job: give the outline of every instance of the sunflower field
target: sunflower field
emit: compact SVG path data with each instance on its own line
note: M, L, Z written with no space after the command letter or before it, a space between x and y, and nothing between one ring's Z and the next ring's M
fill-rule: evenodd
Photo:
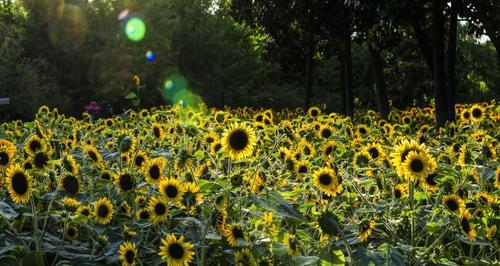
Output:
M457 106L458 121L441 128L434 127L433 108L414 108L406 110L392 110L388 121L381 120L374 111L358 112L354 119L317 108L277 111L247 108L216 110L201 105L197 108L176 105L130 112L110 119L94 119L86 113L81 120L63 115L45 106L41 107L33 122L16 121L2 124L0 130L0 265L323 265L491 265L500 263L499 211L500 165L498 161L500 106L493 102Z

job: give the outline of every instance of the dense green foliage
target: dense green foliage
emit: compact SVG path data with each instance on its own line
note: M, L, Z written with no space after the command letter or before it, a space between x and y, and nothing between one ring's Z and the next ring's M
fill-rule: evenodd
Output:
M92 1L75 0L59 1L26 0L22 1L2 1L0 7L0 97L11 97L11 106L0 106L2 118L31 118L39 106L43 104L59 108L62 112L77 115L81 113L88 102L109 103L115 108L115 112L134 107L134 102L124 98L131 92L137 92L132 76L137 75L142 79L139 94L141 108L170 103L173 99L165 99L163 92L165 80L174 75L185 80L186 88L199 95L210 106L260 106L278 108L304 106L304 97L310 97L313 105L326 104L329 110L343 112L344 91L339 51L338 29L340 21L330 21L328 17L333 11L321 6L314 8L298 0L295 9L266 10L267 1L256 1L250 10L237 1L187 0L154 0L144 1L114 0ZM352 59L354 97L358 106L376 108L375 85L367 46L373 39L373 29L379 27L388 30L376 38L381 47L388 98L397 107L429 104L433 96L432 76L413 33L413 29L389 11L380 12L379 20L362 21L358 18L375 7L368 5L354 8L353 32ZM477 29L477 12L468 12L467 23L459 23L457 62L457 102L481 101L499 97L498 62L492 42L479 43L472 33L489 32L483 28ZM124 10L129 10L131 16L139 17L145 22L147 29L145 38L140 42L131 42L124 34L124 21L117 17ZM311 95L304 96L304 88L307 84L307 29L311 13L315 16L311 28L315 51L311 69ZM153 51L156 57L154 62L148 62L144 55L147 50ZM383 26L388 17L395 25ZM287 11L296 12L286 16Z

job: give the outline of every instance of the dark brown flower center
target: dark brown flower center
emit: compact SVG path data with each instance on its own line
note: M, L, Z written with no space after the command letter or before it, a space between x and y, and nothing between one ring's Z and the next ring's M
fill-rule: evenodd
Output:
M106 218L109 213L109 210L107 206L103 204L98 207L98 217L102 218Z
M76 177L72 176L73 175L69 175L63 178L63 187L66 192L72 195L74 195L78 193L79 191L79 183Z
M184 250L183 246L178 243L174 243L169 245L168 250L170 256L175 259L181 259L184 255Z
M125 254L125 261L126 259L127 263L132 264L134 260L135 256L135 254L133 250L127 250Z
M153 165L149 170L149 174L152 179L157 180L160 178L160 170L158 166L157 165Z
M8 154L4 151L3 151L1 152L0 153L0 165L6 166L9 161L9 157Z
M165 189L165 193L167 196L167 197L171 198L175 198L178 194L178 190L176 186L172 185L168 185Z
M237 130L233 132L232 132L229 137L229 142L232 149L239 151L244 149L247 147L249 140L248 136L246 132L242 130Z
M166 206L162 203L157 203L154 208L156 215L160 216L166 213Z
M417 173L421 172L424 168L424 166L423 162L419 159L415 159L411 161L410 166L410 167L412 171Z
M29 187L27 177L22 173L16 173L12 178L12 187L14 191L16 194L23 195L27 193Z
M120 176L119 181L119 185L122 190L126 192L132 190L133 188L133 180L131 175L127 174L124 174Z
M332 182L332 177L330 175L326 174L321 174L319 177L319 183L326 186L330 185Z

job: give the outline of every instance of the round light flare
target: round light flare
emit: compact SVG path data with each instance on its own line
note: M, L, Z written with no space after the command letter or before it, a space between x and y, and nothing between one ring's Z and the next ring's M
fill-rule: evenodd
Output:
M146 26L142 20L136 17L133 17L128 20L125 25L125 34L129 40L136 42L137 42L141 41L144 37L146 33Z
M166 90L170 90L172 89L174 85L173 81L169 79L170 80L166 80L164 83L164 89Z
M186 106L197 107L203 102L201 97L195 93L187 89L182 89L175 94L173 98L173 103L177 103L184 107Z
M153 62L155 59L156 58L154 52L150 50L148 50L145 55L146 58L148 62Z
M49 21L47 30L50 42L54 48L57 48L66 52L72 52L78 50L85 41L88 31L88 24L86 16L78 6L69 4L62 4L57 7L55 15Z
M130 11L128 9L124 9L124 10L120 12L118 16L118 20L122 20L124 19L129 15Z

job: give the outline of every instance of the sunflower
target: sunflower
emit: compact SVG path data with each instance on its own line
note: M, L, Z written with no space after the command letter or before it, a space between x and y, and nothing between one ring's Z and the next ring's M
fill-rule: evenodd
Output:
M333 134L333 130L330 126L326 125L321 125L321 126L318 132L318 138L322 139L326 139L330 138Z
M28 172L21 167L21 166L17 164L13 164L7 168L6 174L5 179L6 177L6 184L8 192L13 201L18 204L24 204L28 202L32 191L32 187L31 182L32 179Z
M308 114L309 116L314 118L319 116L321 114L321 110L317 107L311 107L310 109L309 107Z
M362 241L366 241L366 240L371 234L373 228L375 228L375 221L371 220L363 220L359 226L358 234L358 238Z
M471 119L473 122L480 123L483 118L485 114L485 110L480 105L476 104L470 108Z
M189 212L194 211L197 205L201 202L202 198L202 193L200 193L200 190L197 184L193 182L188 182L183 185L183 189L184 193L182 195L181 203L181 207L188 210Z
M184 242L184 236L181 236L178 240L175 235L171 234L165 238L160 241L164 244L160 248L160 252L158 253L161 257L163 261L166 261L169 266L186 266L190 264L192 260L194 253L192 244L188 242Z
M334 170L329 168L323 168L321 169L316 171L313 175L313 182L315 186L319 188L322 192L331 197L335 197L341 190L341 185L337 176Z
M90 212L90 207L87 205L80 205L77 210L76 213L85 217L88 217L89 216L91 211Z
M476 233L476 232L472 223L471 222L471 216L468 211L463 211L460 217L460 226L461 230L465 235L471 239L475 239Z
M495 224L493 225L485 228L485 234L486 238L491 239L493 239L496 234L497 230L497 226Z
M146 181L151 184L158 185L160 181L163 177L163 170L166 166L166 162L164 158L163 157L160 157L149 160L148 161L144 167L144 173L146 177Z
M436 168L436 164L434 159L430 155L426 154L428 153L411 151L408 155L403 163L404 172L404 176L412 180L419 179L427 177L434 172Z
M238 246L238 244L237 240L239 239L248 240L248 238L242 226L238 224L234 223L229 225L224 229L224 235L231 246L234 247Z
M295 172L296 174L300 175L307 174L309 171L309 162L305 160L301 160L303 161L299 161L294 164Z
M407 197L408 195L408 184L406 183L402 183L404 184L399 184L395 186L394 191L394 197L397 199L402 199Z
M10 163L16 151L16 146L12 143L6 140L0 139L0 168L5 167Z
M430 191L434 191L435 190L439 187L438 186L437 180L439 176L435 173L431 173L424 177L422 177L418 180L420 181L419 184L421 187Z
M483 204L489 205L495 202L495 200L494 196L488 194L488 193L481 191L479 191L476 195L475 197Z
M151 214L148 208L142 208L138 210L137 210L136 214L136 218L142 220L149 220L151 216Z
M109 181L112 179L112 174L108 171L103 169L100 174L100 179L104 180Z
M465 209L465 205L462 199L459 197L455 195L448 195L444 197L443 198L442 203L448 210L454 213L462 213Z
M69 240L73 240L78 238L78 229L75 227L71 225L69 226L68 226L65 232L65 239Z
M123 243L122 243L119 248L119 260L122 262L122 266L131 266L135 264L135 260L137 256L138 250L135 244L131 242L127 241Z
M498 168L496 169L494 179L495 177L494 184L497 189L500 189L500 167L496 167Z
M460 115L460 119L462 123L468 123L470 120L471 114L469 110L468 109L464 109L461 113Z
M80 168L79 164L75 161L74 157L70 155L67 155L63 157L62 161L62 165L64 168L66 170L72 174L75 175L79 174L78 173Z
M226 223L228 215L226 209L222 207L214 209L214 210L211 214L210 218L210 222L213 227L218 230L220 234L224 234L224 226Z
M213 142L210 146L210 150L212 155L217 156L220 150L222 150L223 146L219 141L217 141Z
M40 139L38 135L33 135L26 143L24 148L26 153L32 156L34 156L36 152L45 150L46 149L46 145L44 140Z
M217 133L213 132L208 132L210 133L205 134L202 139L205 144L210 145L216 141L218 141L218 138Z
M161 197L154 197L150 200L149 205L149 211L151 214L152 219L154 223L158 223L166 220L168 216L169 212L168 211L168 205L166 201Z
M36 152L32 159L32 163L35 168L38 169L44 169L49 163L49 155L44 151L40 151Z
M297 240L295 236L287 232L284 237L283 243L287 248L288 254L291 256L298 256L299 254L299 252Z
M111 220L113 216L113 212L114 212L112 203L105 197L103 198L102 198L94 204L94 216L99 224L108 224Z
M142 151L140 151L135 155L134 159L134 163L137 168L140 168L144 166L148 160L148 158L146 154Z
M296 152L302 152L304 155L309 156L314 156L316 152L316 151L313 144L309 142L304 139L302 139L298 144ZM298 160L301 158L295 158Z
M243 159L252 155L253 150L256 143L256 137L253 129L246 125L242 124L232 124L225 132L222 139L222 146L223 150L227 153L232 160L238 160Z
M368 145L364 147L364 150L368 152L373 160L380 161L385 158L385 154L384 150L380 144L376 143L369 143Z
M65 208L72 211L77 210L78 207L81 206L81 203L77 200L73 198L69 197L64 197L62 200L62 202Z
M240 251L236 251L234 254L235 258L235 266L257 266L257 264L255 258L248 248L245 248Z
M324 158L330 158L334 153L337 148L337 144L333 141L329 141L324 144L323 145L322 149Z
M356 129L356 135L361 138L365 137L369 132L370 134L370 130L366 125L360 124L362 125L358 125Z
M125 172L124 172L117 174L115 177L115 184L118 190L123 193L127 193L132 192L135 188L135 182L134 178L131 173Z
M182 198L184 192L184 188L180 181L176 179L172 178L168 178L161 181L159 185L159 189L162 194L168 201L173 203L175 204L179 203Z
M364 168L368 167L370 162L372 159L372 158L369 152L365 150L361 150L354 155L353 162L353 166L357 168Z
M458 160L458 163L463 166L466 165L475 163L473 161L473 156L471 151L467 146L466 144L463 144L460 148Z
M152 132L154 137L158 140L160 140L160 141L165 139L165 134L163 129L161 125L160 124L155 122L156 123L153 123L151 127L152 127Z
M79 193L80 191L80 183L77 177L74 176L76 175L71 174L67 174L61 179L60 186L66 193L72 196L73 196Z
M99 166L102 161L102 157L99 152L94 146L88 145L84 147L84 152L90 160L92 164L97 166L98 164Z
M403 140L400 144L395 147L394 150L390 155L391 159L391 163L396 169L398 176L404 176L405 172L404 162L405 162L408 155L411 151L422 152L428 154L428 150L424 144L420 144L413 140Z

